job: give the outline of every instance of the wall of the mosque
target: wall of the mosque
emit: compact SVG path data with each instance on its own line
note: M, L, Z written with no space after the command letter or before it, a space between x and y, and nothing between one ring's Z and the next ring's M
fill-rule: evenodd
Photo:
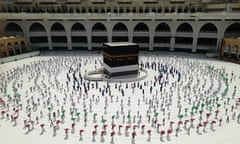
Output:
M104 21L98 20L100 21L10 21L6 22L2 25L4 28L4 35L19 35L27 38L32 49L48 49L61 50L84 49L93 50L102 47L102 43L107 42L125 41L138 43L141 50L159 50L182 51L194 52L201 51L215 52L220 50L221 41L222 41L224 37L240 37L240 24L236 21L159 21Z

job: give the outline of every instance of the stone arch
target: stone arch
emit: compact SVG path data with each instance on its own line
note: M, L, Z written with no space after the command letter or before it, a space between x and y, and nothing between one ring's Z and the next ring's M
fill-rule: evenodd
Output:
M183 10L184 13L186 13L190 10L189 9L186 5Z
M106 42L108 42L107 31L107 29L105 25L99 22L97 23L95 23L92 27L92 47L94 50L98 50L102 48L102 44Z
M164 9L162 7L158 7L157 10L158 13L162 13L162 9Z
M14 46L12 42L8 42L7 44L7 48L9 55L10 56L11 56L15 55Z
M68 13L73 13L74 12L74 8L71 6L68 11L70 12Z
M22 40L20 43L20 44L22 51L23 52L27 52L27 46L26 42Z
M31 47L34 49L40 49L38 50L44 49L48 49L49 46L48 41L46 29L41 23L34 23L30 26L29 30L30 34L30 39Z
M21 53L20 48L20 46L17 40L16 42L15 40L14 45L15 54L20 54Z
M0 43L0 57L6 57L7 55L4 44L2 43Z
M193 36L192 38L193 32L193 27L188 23L181 23L178 27L176 31L175 46L175 51L191 52L192 50Z
M124 13L124 8L122 7L119 8L119 13Z
M99 22L95 24L94 24L92 28L92 32L97 31L107 31L106 26L103 24Z
M87 50L87 37L86 30L83 24L79 23L75 23L72 27L71 29L71 33L72 49L75 50Z
M106 12L109 13L111 12L111 7L107 7Z
M116 24L115 24L112 31L113 31L112 41L115 42L127 42L128 40L128 29L126 25L120 22Z
M164 13L169 13L170 11L168 6L164 7Z
M150 9L150 12L155 13L157 12L157 8L156 7L152 7L148 9Z
M66 31L63 25L57 22L53 24L51 28L51 36L52 44L52 48L56 50L67 50L68 48L67 44L68 42L67 43Z
M137 24L136 24L134 28L133 37L133 41L134 43L138 43L140 48L141 49L148 50L149 48L149 28L145 23L141 22Z
M128 31L128 29L126 25L120 22L116 24L115 24L113 28L113 31Z
M145 7L144 13L148 13L151 12L149 7Z
M193 32L193 30L192 26L188 23L183 23L179 25L177 29L177 32Z
M128 7L126 7L126 13L130 13L131 11L132 10Z
M144 23L141 22L139 23L136 25L135 24L134 31L134 32L141 31L149 31L149 30L148 26Z
M144 12L143 7L139 7L138 13L143 13Z
M182 13L183 11L183 10L182 6L178 6L177 9L177 13Z
M240 37L240 23L234 23L230 25L225 29L224 36L227 37Z
M6 25L8 26L5 27L5 35L8 36L19 36L17 35L21 36L24 36L23 30L18 24L14 23L10 23Z
M114 13L118 13L118 11L117 7L114 7L113 10Z
M51 28L51 29L52 32L57 31L64 31L65 33L65 29L63 25L59 23L54 23Z
M137 11L136 7L133 7L132 9L132 13L136 13Z
M166 23L160 23L160 25L159 23L155 29L155 32L163 31L167 32L171 32L170 26Z
M157 25L155 29L154 42L154 50L168 51L170 48L171 31L170 27L167 23L161 23Z
M215 24L211 23L206 23L204 24L200 27L198 40L197 41L197 52L200 52L205 53L210 51L214 51L216 49L217 45L217 36L218 30Z
M203 32L209 32L214 33L218 33L218 30L215 24L209 23L207 23L203 25L200 29L200 33Z
M79 23L75 23L72 27L71 29L72 33L74 31L86 31L86 30L83 24Z
M40 32L38 31L42 32L44 32L42 31L46 32L46 29L42 24L38 23L34 23L30 26L29 31L32 32Z

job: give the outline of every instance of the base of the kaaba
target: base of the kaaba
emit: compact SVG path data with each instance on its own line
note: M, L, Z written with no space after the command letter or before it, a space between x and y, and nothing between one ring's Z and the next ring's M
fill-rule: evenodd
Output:
M100 81L117 82L130 82L142 80L146 78L148 74L147 70L143 69L142 68L138 70L138 74L131 74L115 76L110 77L107 73L105 73L103 68L102 68L92 71L86 73L84 77L87 80L96 81Z

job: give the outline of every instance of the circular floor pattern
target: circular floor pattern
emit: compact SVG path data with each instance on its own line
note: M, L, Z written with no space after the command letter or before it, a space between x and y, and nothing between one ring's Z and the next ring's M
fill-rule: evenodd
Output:
M238 86L240 77L239 75L240 67L239 65L207 59L201 59L188 56L167 56L152 54L141 55L139 63L147 70L148 76L143 80L135 82L103 82L89 81L84 79L84 74L91 70L101 68L102 57L98 54L75 56L41 56L1 65L0 74L0 90L1 94L0 101L0 108L1 112L0 119L1 131L9 131L13 134L9 134L0 133L0 139L8 143L14 144L19 142L30 143L35 142L35 143L47 141L53 143L65 142L68 143L100 143L114 144L129 143L134 144L157 143L178 143L182 141L187 142L200 137L208 137L219 136L224 132L221 131L228 131L227 126L231 127L234 125L229 131L234 131L239 128L240 116L239 106L240 102ZM233 133L230 137L237 138ZM240 142L236 140L232 143Z

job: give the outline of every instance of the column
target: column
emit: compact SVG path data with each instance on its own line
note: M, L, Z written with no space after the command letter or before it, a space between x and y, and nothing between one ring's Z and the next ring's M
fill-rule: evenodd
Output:
M217 41L215 52L219 52L221 49L221 45L222 39L220 38L218 38Z
M27 48L28 50L32 50L30 40L29 32L25 30L24 32L24 36L27 40Z
M51 35L50 31L47 31L48 42L49 50L53 50L52 42Z
M153 33L150 33L149 42L149 50L152 51L153 49L154 41L154 37Z
M72 34L71 30L72 26L68 24L66 24L65 27L66 31L67 43L68 50L72 50L72 35L71 32Z
M71 35L69 34L67 34L67 40L68 50L72 50L72 44Z
M175 37L171 37L170 42L170 51L174 51L175 43Z
M88 33L87 36L88 46L88 50L92 50L92 33L90 32L86 32Z
M106 42L112 42L112 37L113 33L112 35L113 22L112 21L111 22L109 18L106 24L107 38L108 41Z
M133 42L133 33L128 33L128 40L130 43Z
M6 54L7 58L9 55L8 47L7 43L9 42L5 42L4 47Z
M197 37L194 37L193 39L192 48L192 52L195 53L197 49Z
M107 34L108 40L108 42L112 42L112 31L109 30Z

